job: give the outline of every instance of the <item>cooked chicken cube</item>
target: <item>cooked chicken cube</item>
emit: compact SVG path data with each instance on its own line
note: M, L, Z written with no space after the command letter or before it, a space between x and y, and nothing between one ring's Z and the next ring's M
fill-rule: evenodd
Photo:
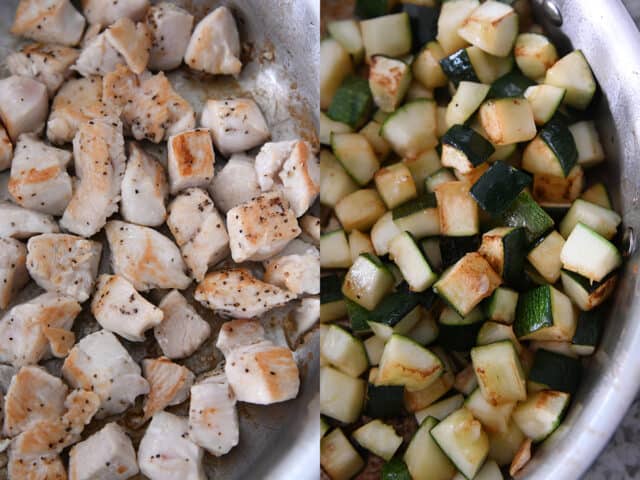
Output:
M194 294L194 298L206 307L218 312L241 318L250 318L261 314L274 308L285 304L292 299L294 295L273 285L264 282L254 277L249 270L236 268L211 272L204 279L197 287Z
M147 153L137 144L131 143L129 149L129 157L121 187L121 214L124 219L129 222L147 226L158 226L164 223L166 216L165 200L168 195L168 187L166 175L164 168L157 159Z
M29 280L29 275L27 271L26 264L27 249L24 244L19 241L12 238L4 238L0 237L0 309L6 309L12 299Z
M72 141L81 125L98 116L104 107L101 102L102 96L102 77L88 77L87 78L71 79L62 86L54 98L50 115L47 124L47 137L53 144L60 145Z
M299 389L299 372L292 353L288 348L277 346L268 341L263 341L249 345L240 346L232 350L226 357L225 372L229 382L238 400L250 403L261 404L270 404L285 401L296 397Z
M146 139L158 143L172 135L187 130L195 128L195 114L192 107L186 100L176 93L166 76L161 72L155 75L145 71L141 75L137 75L127 68L121 65L103 78L103 100L109 109L118 112L123 120L126 128L136 140Z
M46 327L43 332L49 344L52 355L57 358L65 358L75 343L75 336L74 332L62 328Z
M188 419L163 411L155 414L146 431L140 443L138 451L138 460L141 473L151 480L206 480L202 464L203 450L189 438Z
M73 196L60 221L61 226L72 232L85 237L90 237L102 229L108 217L117 211L122 180L125 170L124 140L120 121L112 117L106 117L92 120L81 125L73 141L75 165L75 171L80 180L75 186Z
M252 99L228 99L226 100L208 100L202 113L201 120L202 126L209 128L215 145L224 156L245 151L264 143L270 136L269 130L263 115L257 104Z
M214 175L215 156L210 134L207 129L196 129L177 134L169 138L167 147L168 153L168 170L172 195L188 187L206 187L211 181Z
M309 330L319 321L320 315L320 297L308 297L302 299L299 306L294 311L294 318L296 325L295 337L298 337Z
M215 177L209 187L209 191L218 209L225 213L232 208L242 203L247 202L261 193L253 163L253 159L243 154L233 154L221 170L216 173Z
M111 422L85 440L75 445L71 450L69 456L69 480L124 480L136 475L139 471L135 452L131 440L120 426L116 422Z
M21 134L41 131L46 121L48 112L48 97L46 85L32 78L16 75L0 80L0 117L11 139L15 142Z
M276 184L276 177L282 168L283 163L289 158L297 141L281 141L277 142L269 142L264 144L261 148L255 160L255 167L260 187L262 191L268 191L274 188Z
M319 218L309 214L307 214L300 218L299 223L302 229L302 237L306 240L318 246L319 246L321 230L321 223Z
M69 331L81 309L79 303L71 298L48 292L21 304L16 305L5 314L0 321L0 338L5 339L0 345L0 361L10 364L17 367L37 363L49 352L49 341L44 331L49 328L57 328Z
M195 376L188 368L177 364L165 357L161 357L154 359L145 359L142 363L143 373L150 386L150 391L148 396L145 401L143 408L145 420L150 418L156 413L162 411L165 407L182 403L189 397L189 390L194 382Z
M101 403L98 416L102 418L111 414L121 413L133 404L137 396L149 393L149 384L141 375L140 366L135 362L113 334L105 330L101 330L84 337L74 346L63 364L62 373L67 382L75 388L80 388L93 391L100 397Z
M312 294L319 294L320 290L320 259L319 252L304 255L293 255L279 256L265 262L265 271L264 280L269 283L273 284L290 291L298 295L305 293Z
M235 319L224 323L221 328L217 339L216 346L226 356L234 349L241 346L245 346L265 340L265 330L259 321L248 319Z
M250 201L233 208L227 212L227 227L230 239L230 246L233 260L237 262L265 260L280 252L286 245L290 241L301 233L295 214L287 201L280 192L268 192L257 197Z
M62 416L65 410L65 399L68 393L68 388L60 378L52 375L40 367L34 366L26 366L21 368L13 378L5 398L4 409L4 434L11 437L15 436L29 429L41 420L52 420Z
M49 96L53 96L71 73L70 67L76 60L80 52L73 48L57 45L35 43L25 46L20 50L9 55L6 60L10 72L14 75L19 75L32 78L44 84L47 88Z
M90 24L94 24L109 25L120 19L125 17L136 21L142 19L149 5L149 0L121 0L104 2L104 0L82 0L82 9L85 16Z
M54 453L50 453L25 457L13 452L16 449L12 448L9 455L9 462L7 467L8 477L12 479L47 480L67 480L67 475L66 470L63 462L59 455Z
M135 289L139 291L145 291L155 288L168 288L185 289L192 282L185 273L186 268L178 248L169 238L150 228L115 220L107 223L105 229L112 257L112 265L115 274L120 275L132 283Z
M300 239L301 238L296 238L287 244L285 248L278 254L279 256L298 255L308 255L317 254L318 250L315 246L307 242Z
M86 22L83 16L75 9L70 0L20 0L13 25L11 29L11 33L45 43L52 43L71 46L78 44L82 36Z
M31 238L28 243L27 267L32 278L43 289L71 297L81 302L88 299L93 289L98 269L102 251L102 243L67 234L42 234Z
M11 176L8 187L9 191L16 203L26 208L53 215L62 215L72 196L72 181L66 169L72 157L71 152L46 145L33 134L24 134L19 137L11 168Z
M211 327L196 311L178 290L173 290L166 295L159 304L159 308L165 313L162 323L154 329L154 335L164 355L172 359L176 359L188 357L198 349L211 334Z
M8 169L11 165L12 160L13 156L13 145L6 130L4 126L0 125L0 171Z
M59 228L52 216L30 210L20 206L5 201L0 203L0 237L10 237L20 239L25 239L37 234L58 232Z
M102 32L89 41L83 49L72 68L84 77L95 75L104 75L115 70L118 65L126 65L126 61L117 49L112 44L106 34L106 32Z
M195 18L187 11L171 3L163 2L148 9L145 20L152 37L152 43L149 62L149 68L153 70L171 70L180 66L188 45Z
M204 18L196 25L186 50L185 57L185 63L193 69L213 74L225 74L238 75L243 67L240 58L240 42L239 35L235 20L229 9L223 6L216 9Z
M193 277L196 281L202 281L209 267L218 263L229 255L229 239L224 221L216 209L208 194L204 190L197 188L190 188L176 197L169 207L169 215L167 219L167 224L181 250L183 258Z
M229 452L239 442L239 428L236 404L236 398L224 374L220 373L211 376L191 387L191 396L189 412L189 436L191 440L215 456L220 456Z

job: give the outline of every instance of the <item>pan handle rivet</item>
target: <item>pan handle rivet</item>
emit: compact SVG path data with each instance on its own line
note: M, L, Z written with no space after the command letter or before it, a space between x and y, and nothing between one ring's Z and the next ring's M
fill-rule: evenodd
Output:
M623 256L628 257L632 256L636 249L636 238L633 230L631 227L627 227L624 231L622 236L621 245L621 249Z
M542 10L544 14L551 23L558 27L562 25L562 15L558 7L553 0L542 0Z

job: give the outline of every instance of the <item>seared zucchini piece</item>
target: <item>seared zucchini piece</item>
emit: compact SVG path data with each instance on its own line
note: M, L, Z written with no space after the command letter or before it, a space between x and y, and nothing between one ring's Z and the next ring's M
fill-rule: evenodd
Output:
M411 27L408 14L405 12L387 15L362 21L360 24L367 62L371 59L372 55L377 54L385 55L391 57L400 57L409 53L412 48L412 38Z
M445 348L452 351L467 351L475 345L477 336L484 320L481 310L477 307L464 317L460 316L455 310L447 306L441 312L439 320L439 331L438 342Z
M605 160L604 152L595 125L593 121L582 121L569 126L569 129L575 142L578 154L577 163L585 167L590 167L599 164Z
M437 25L439 14L438 2L434 0L419 0L410 2L404 1L402 7L403 11L407 13L410 18L414 49L418 49L427 43L435 40L437 33Z
M415 157L424 151L435 147L438 142L436 136L436 103L429 99L421 99L406 103L387 118L382 127L381 134L386 139L397 154L403 157Z
M600 206L611 210L613 209L610 197L606 186L601 182L600 182L593 185L585 190L579 198L583 200Z
M401 231L396 225L393 220L393 213L389 211L379 218L372 228L371 231L371 238L376 254L380 256L388 254L389 245L390 241L397 235L401 233Z
M365 465L364 461L343 433L340 428L336 428L331 432L323 437L321 441L321 466L333 480L348 480L355 476Z
M342 279L337 275L328 275L321 277L320 308L320 320L322 323L331 322L340 318L344 317L347 313L345 302L341 291L342 283Z
M369 315L368 326L375 335L387 341L394 333L403 335L407 335L415 325L419 322L421 315L421 308L417 303L415 298L409 296L408 292L399 291L388 295L381 303L376 310Z
M588 63L580 50L576 50L559 59L552 67L547 70L544 83L567 89L566 94L563 100L565 104L578 109L583 110L590 104L596 89L596 83Z
M380 135L381 123L374 120L369 122L358 132L366 138L374 152L380 161L384 161L391 151L391 148L387 141Z
M380 302L385 295L393 288L394 280L392 274L384 264L376 256L369 254L361 254L351 267L345 277L342 289L343 294L348 298L354 302L369 310L373 310Z
M344 20L334 21L329 23L327 29L330 35L339 42L342 46L352 57L355 63L359 64L362 60L364 56L364 48L359 25L357 21L353 19L348 19Z
M443 166L455 168L460 173L467 173L472 172L473 168L487 161L487 160L494 151L492 144L470 127L462 125L453 125L445 134L442 138L442 153L441 160Z
M442 397L450 390L454 382L454 375L449 371L445 371L442 375L426 388L415 392L405 391L404 400L406 410L412 413L425 408L429 406Z
M404 413L404 386L384 385L379 386L375 384L378 372L377 368L370 369L367 391L365 410L365 415L375 418L387 418L396 417Z
M461 81L465 81L479 83L479 81L466 49L460 49L441 59L440 64L442 70L449 80L457 87Z
M322 234L320 240L320 263L322 268L349 268L352 264L348 240L344 230L338 230Z
M593 354L597 345L601 334L603 321L602 308L599 308L588 311L584 311L580 313L577 326L576 331L572 340L572 349L576 354L581 356Z
M524 340L570 341L576 330L576 317L570 300L567 296L550 285L542 285L520 295L514 326L514 332L519 339Z
M342 134L333 134L331 138L331 143L334 155L349 174L359 185L363 186L369 183L380 166L379 162L371 146L367 140L363 135L356 133L344 133Z
M578 359L543 349L538 349L535 353L533 364L529 373L529 381L538 384L544 389L550 389L575 394L579 385L581 374L581 364Z
M581 199L577 199L571 206L566 215L561 222L559 226L559 230L563 237L568 238L576 225L580 223L590 228L607 239L613 238L616 234L618 225L622 222L619 214L609 208L605 208Z
M428 176L425 180L425 190L429 192L434 192L439 185L443 183L452 182L456 180L456 178L453 174L451 169L445 168L440 168Z
M410 442L404 455L404 460L413 480L450 480L455 473L456 469L451 462L431 436L430 432L438 423L437 419L433 417L427 417L420 425Z
M566 177L577 162L578 154L575 142L568 127L563 122L556 119L553 119L544 125L537 136L525 149L522 160L522 168L532 173L539 173Z
M531 184L532 180L531 176L524 172L501 161L496 161L473 185L470 192L473 197L484 211L494 216L498 215L505 211L514 200L515 200L522 190Z
M396 263L402 273L403 277L413 291L421 292L430 287L437 280L437 275L432 269L417 243L410 233L404 232L392 240L390 244L389 254L391 259Z
M496 80L491 86L488 96L491 98L524 98L526 90L536 84L529 79L516 71L511 71Z
M498 227L483 234L482 239L482 243L478 251L489 263L495 272L502 277L507 284L512 285L518 285L521 283L526 255L527 245L525 229L521 227Z
M542 240L528 253L527 258L541 276L549 283L554 284L560 277L560 272L562 267L562 263L560 259L560 254L564 245L565 240L558 232L554 230Z
M405 203L393 209L393 221L399 230L409 232L417 239L429 236L437 235L441 232L440 223L439 209L436 207L434 194L426 193L420 197Z
M356 421L360 415L364 401L365 395L366 383L363 379L354 378L339 371L329 366L322 366L320 373L320 406L321 414L337 420L344 423L350 423Z
M504 478L500 469L496 462L488 458L483 465L474 478L474 480L503 480ZM463 476L459 471L452 480L464 480L467 478Z
M498 405L510 402L521 401L527 399L526 380L516 348L510 340L505 340L476 347L471 350L471 358L478 381L480 390L485 399L492 405Z
M437 201L440 221L440 234L447 236L469 236L479 233L479 217L477 204L470 195L468 183L461 181L454 181L440 184L435 189L435 193Z
M486 400L480 388L476 388L464 402L464 406L471 412L474 417L480 421L487 432L507 432L510 418L516 405L515 401L506 402L495 405Z
M567 239L561 253L561 259L564 269L577 273L593 281L600 282L610 273L621 265L622 259L620 253L612 243L582 223L578 223Z
M512 461L526 437L512 419L508 425L506 432L488 432L490 445L489 458L494 460L498 465L503 466L509 465Z
M411 71L409 65L400 60L377 54L371 57L369 72L369 86L372 93L375 104L384 112L394 112L402 100L408 89L412 79Z
M388 208L392 209L416 197L417 193L416 186L410 171L404 163L400 162L382 168L376 172L374 177L377 190Z
M511 341L518 354L522 351L522 347L518 341L514 333L511 325L506 325L492 321L484 322L478 333L476 344L479 345L486 345L505 340Z
M349 75L353 70L352 62L348 52L344 49L338 41L332 38L326 38L321 41L320 65L322 66L320 70L320 99L321 109L325 110L331 105L334 95L342 83L345 77Z
M334 367L346 374L357 378L368 368L369 364L363 342L341 327L336 325L331 325L324 336L322 341L321 352L324 358L330 362Z
M361 253L370 253L375 254L374 248L368 235L357 230L352 230L348 236L351 259L353 263Z
M363 341L364 345L370 365L377 366L381 357L384 347L385 343L384 339L376 335L372 335L372 336Z
M518 31L518 17L513 8L505 3L492 0L488 0L483 3L470 14L459 29L458 34L472 44L493 55L503 57L509 55L514 44Z
M440 12L437 28L438 32L436 37L446 54L450 54L466 46L468 42L458 34L459 28L463 25L468 16L479 6L479 0L456 0L449 2L443 2Z
M572 202L579 196L584 184L584 171L580 165L575 165L566 177L539 173L534 174L533 192L534 198L541 203L548 204L558 203L560 204Z
M586 311L593 309L602 303L610 297L614 290L617 282L617 275L611 274L606 277L600 282L594 282L574 272L563 270L561 274L562 283L564 291L581 310Z
M545 390L533 394L524 402L518 405L513 412L513 419L523 433L535 442L540 442L547 438L559 425L568 406L570 396L568 393L550 390Z
M341 122L337 122L329 118L324 112L320 112L320 144L331 146L331 137L332 133L350 133L354 130L350 126Z
M471 235L473 236L459 237L454 237L442 236L440 239L440 248L442 259L442 264L445 269L453 265L468 253L472 252L477 250L480 244L480 239L479 235Z
M455 390L465 395L469 395L478 387L477 378L473 369L473 365L469 363L466 367L456 374L454 385Z
M396 457L385 463L382 468L381 475L381 480L411 480L411 476L409 472L408 468L404 461Z
M519 294L515 291L504 287L498 287L485 303L485 312L489 320L509 325L514 323Z
M426 418L432 417L440 421L456 410L463 406L464 398L461 394L457 394L437 402L424 409L415 412L415 416L419 426L421 425Z
M504 145L527 141L533 139L537 133L532 110L529 102L522 98L502 98L487 101L480 107L479 112L480 121L490 140L494 145Z
M434 41L429 41L422 49L416 57L412 65L412 72L415 79L426 88L431 89L445 86L447 83L447 78L439 62L446 56L438 42Z
M335 213L346 232L355 229L367 232L386 211L384 203L375 189L361 189L350 194L341 199L335 206Z
M355 9L355 14L361 18L371 18L385 15L392 11L397 4L399 0L356 0Z
M397 434L392 426L386 424L379 420L374 420L365 424L353 432L353 437L359 445L376 455L386 460L390 460L402 443L402 438Z
M498 57L485 52L476 46L470 46L465 49L473 67L475 73L480 82L489 85L513 69L514 63L513 56Z
M551 119L559 108L566 93L566 89L549 85L541 84L530 86L524 91L524 96L531 105L536 125L543 125Z
M371 114L373 106L373 99L368 83L365 79L352 75L348 75L343 81L335 93L327 111L327 114L332 120L344 123L355 129L357 129L364 125Z
M556 63L558 56L555 46L543 35L535 33L521 33L516 39L514 50L515 60L522 73L532 80L537 80L544 77L548 69Z
M439 156L434 148L423 152L414 158L407 158L402 160L404 164L408 167L414 180L414 183L419 194L424 193L425 187L425 179L442 167Z
M334 208L337 203L343 198L357 190L358 186L329 150L322 150L320 154L320 187L321 191L320 196L320 200L321 204Z
M520 192L516 198L501 215L503 223L512 227L524 227L526 231L526 237L529 244L533 243L545 233L553 227L554 223L553 219L536 203L528 192L525 190Z
M481 83L461 81L458 86L456 92L453 96L447 107L446 118L446 122L448 127L458 124L464 124L475 112L480 106L489 92L490 87Z

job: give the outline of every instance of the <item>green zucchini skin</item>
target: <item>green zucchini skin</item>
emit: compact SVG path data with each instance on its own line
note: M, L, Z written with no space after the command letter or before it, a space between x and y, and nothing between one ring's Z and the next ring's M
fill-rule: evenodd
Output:
M601 335L603 323L603 313L604 307L600 306L590 311L582 311L579 316L576 331L572 340L572 345L583 346L597 346Z
M401 9L409 15L413 39L413 48L414 52L418 51L429 42L436 39L437 31L437 25L439 14L439 9L432 7L413 4L409 3L404 3Z
M504 212L524 189L532 184L533 179L528 173L511 166L504 162L498 160L475 182L470 191L471 194L482 209L494 217Z
M529 374L529 380L538 383L545 385L551 389L573 394L577 391L581 376L582 368L580 360L542 349L538 349L535 354L533 364Z
M335 302L333 301L343 300L343 295L341 290L343 281L342 277L338 275L329 275L321 277L321 285L320 298L321 304Z
M496 80L491 86L491 88L488 94L488 98L523 98L527 88L537 84L517 71L511 71Z
M530 245L551 229L554 225L553 219L536 203L528 192L523 189L515 199L501 215L501 219L504 224L508 226L517 227L521 226L525 228L527 241Z
M553 152L561 167L566 177L577 162L578 154L577 148L573 137L569 129L566 124L556 118L552 118L549 122L546 123L539 133L540 137Z
M460 81L464 81L479 82L479 81L469 57L465 49L460 49L447 57L443 58L440 62L441 67L445 74L454 84L456 88Z
M471 235L473 236L455 237L444 236L440 237L440 247L442 258L442 266L443 270L453 265L465 255L470 252L476 251L481 243L481 239L480 235Z
M352 75L345 78L336 92L328 109L327 114L332 120L344 123L355 129L362 127L369 117L373 108L373 98L369 86L368 80Z
M365 19L386 15L390 12L393 6L392 0L356 0L355 13L358 17Z
M450 127L441 140L442 144L451 146L465 154L474 167L479 165L487 160L495 150L492 144L481 135L471 128L464 125L457 124Z
M396 207L392 211L393 220L405 217L428 208L435 208L437 204L435 195L431 192L425 192L420 197L408 201Z
M383 465L381 476L381 480L411 480L411 476L407 467L404 461L399 458L393 458Z
M503 237L504 260L503 273L503 278L506 284L515 287L521 287L523 283L523 276L525 261L527 253L527 248L526 233L524 227L513 228L513 230Z
M530 333L553 325L553 320L552 303L550 286L543 285L520 295L516 311L516 318L514 324L514 332L518 338L528 335Z
M355 334L363 334L369 332L370 330L368 323L373 313L349 299L345 298L345 303L347 311L347 314L350 320L350 324L352 329Z
M364 413L368 416L375 418L387 418L399 416L404 413L404 387L400 386L379 386L369 383L367 389Z
M438 323L439 331L437 342L446 349L456 351L467 351L475 346L478 333L484 322L483 320L471 324L461 325L447 325Z

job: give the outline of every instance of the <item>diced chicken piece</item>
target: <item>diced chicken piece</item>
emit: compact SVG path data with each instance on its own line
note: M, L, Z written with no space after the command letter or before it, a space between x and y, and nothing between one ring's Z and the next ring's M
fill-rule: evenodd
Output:
M25 365L38 363L49 352L49 342L44 332L48 328L57 328L69 331L81 309L79 303L71 298L48 292L36 297L29 301L15 306L4 315L0 321L0 338L4 339L0 346L0 361L19 367Z
M217 339L216 346L226 356L234 349L241 346L245 346L265 340L265 330L259 321L248 319L235 319L224 323L221 328Z
M6 60L10 72L14 75L18 75L32 78L44 84L47 88L49 96L53 96L63 83L70 76L71 72L70 68L77 58L80 52L76 49L58 45L34 43L26 46L20 50L9 55Z
M238 400L250 403L261 404L270 404L285 401L296 397L299 389L299 372L292 353L288 348L277 346L268 341L264 341L239 347L232 350L226 357L225 372L229 382Z
M319 294L320 290L320 257L318 251L313 254L279 256L265 262L265 271L264 280L269 283L273 284L299 295L306 293L311 294Z
M215 311L236 317L245 318L250 318L285 304L293 298L293 294L255 278L249 270L237 268L210 272L197 287L194 294L194 298L205 306Z
M89 45L91 41L97 37L103 29L103 25L99 24L89 24L84 34L80 43L80 48L84 48Z
M320 315L320 297L308 297L302 299L299 306L294 311L294 318L296 325L296 329L295 336L298 337L309 330L319 321Z
M16 75L0 80L0 117L11 139L15 142L22 133L41 132L46 121L48 112L48 97L46 85L32 78Z
M145 341L145 331L160 324L163 318L163 312L141 296L127 280L117 275L104 274L99 277L91 306L91 312L102 327L131 341Z
M114 70L120 65L126 65L126 60L112 44L107 37L106 32L102 32L88 42L81 52L72 68L84 77L95 75L104 75Z
M105 2L104 0L82 0L82 9L85 16L90 24L94 24L109 25L124 17L137 21L143 18L149 5L149 0L122 0Z
M15 479L42 480L67 480L67 473L63 463L59 455L50 453L26 458L10 452L8 467L8 478Z
M209 337L211 333L211 327L196 311L178 290L173 290L166 295L159 304L159 308L165 313L162 323L154 329L154 335L164 355L172 359L185 358L194 353Z
M98 116L104 107L101 102L102 96L102 78L93 76L88 78L71 79L63 85L54 98L50 115L47 124L47 139L58 146L72 141L81 125Z
M224 374L220 373L211 376L191 387L191 398L189 412L189 437L197 444L215 456L220 456L229 452L239 442L239 428L236 404L236 398Z
M136 140L146 139L158 143L172 135L183 131L195 128L195 114L192 107L186 100L176 93L166 76L161 72L155 75L145 71L142 75L137 75L127 68L121 65L112 72L104 77L103 86L103 99L108 108L119 113L125 124L126 128Z
M107 223L105 229L110 248L114 273L122 276L133 284L134 288L139 291L145 291L155 288L168 288L185 289L192 282L185 273L186 268L178 248L169 238L150 228L115 220Z
M32 278L43 289L71 297L81 302L87 300L93 291L102 251L102 243L67 234L42 234L31 238L28 243L27 267Z
M12 160L13 156L13 145L6 130L4 126L0 125L0 171L8 169L11 165Z
M134 449L131 440L120 426L116 422L111 422L85 440L75 445L71 450L69 456L69 480L125 480L137 474L139 470Z
M317 254L318 250L316 247L307 242L300 239L301 238L297 238L289 242L283 250L278 254L279 256L298 255L308 255Z
M165 407L182 403L188 398L190 389L194 382L195 376L189 369L173 362L164 356L156 359L145 359L142 363L143 373L150 386L150 391L148 396L145 401L143 408L145 420L150 418L156 413L162 411Z
M228 156L232 154L246 151L263 143L270 138L268 126L258 105L252 99L229 99L225 100L208 100L202 113L201 120L201 125L210 129L214 144L223 155Z
M232 208L240 204L247 202L261 193L252 159L244 154L233 154L220 172L216 173L215 177L209 187L209 191L216 205L221 211L225 213Z
M204 190L197 188L192 188L183 192L174 199L169 208L169 215L167 219L167 224L181 250L183 258L193 277L196 281L202 281L209 267L215 265L229 255L229 239L223 218L219 214L209 196Z
M62 217L60 225L66 229L81 236L90 237L102 229L108 217L117 211L122 180L125 170L124 140L120 121L112 117L92 119L81 125L73 141L76 174L80 180L75 186L73 196Z
M264 144L261 148L255 160L255 167L260 187L262 191L268 191L274 188L276 184L276 177L282 168L283 164L290 156L297 141L280 141L278 142L269 142Z
M138 460L141 473L151 480L206 480L202 464L203 450L189 438L188 419L163 411L155 414L146 431L140 443L138 451Z
M189 187L206 187L214 177L215 156L210 134L207 129L196 129L183 132L170 137L168 141L168 170L172 195Z
M62 369L63 376L71 386L94 392L99 396L100 400L99 418L123 412L133 404L137 396L149 393L149 384L141 375L140 366L135 362L113 334L105 330L101 330L84 337L75 345L64 362Z
M321 231L321 223L319 218L309 214L307 214L300 218L299 223L302 229L302 237L306 240L312 243L317 246L319 246Z
M164 223L166 215L165 201L168 195L168 185L164 167L154 157L147 153L137 144L131 143L129 149L129 157L121 188L121 214L124 219L129 222L147 226L158 226Z
M12 299L29 280L29 275L27 271L26 264L27 249L24 244L19 241L12 238L4 238L0 237L0 309L5 309L10 303Z
M52 216L30 210L20 206L7 202L0 202L0 237L10 237L20 239L25 239L41 233L54 233L59 231L59 228Z
M4 409L4 424L3 431L5 435L13 437L29 429L41 420L52 420L62 416L65 410L65 399L68 393L68 388L61 379L36 366L27 366L21 368L13 378L5 398Z
M34 134L22 134L18 140L11 168L11 176L8 187L10 193L15 201L21 206L47 214L54 215L62 215L72 196L72 181L66 169L72 157L70 152L47 145Z
M45 327L43 332L49 344L53 356L57 358L65 358L75 343L75 336L74 332L61 328Z
M186 50L185 57L185 62L190 68L212 74L225 74L238 75L243 67L240 58L240 39L235 20L229 9L223 6L211 12L196 25Z
M259 196L248 202L237 206L227 212L227 227L230 240L231 254L235 262L254 261L266 260L281 251L290 241L301 233L296 217L287 200L278 192L269 192Z
M195 18L187 11L171 3L163 2L148 9L145 20L152 37L152 43L149 62L149 68L153 70L171 70L180 66L188 45Z
M45 43L52 43L71 46L78 44L82 36L85 25L85 18L74 7L69 0L20 0L13 25L11 29L11 33Z

